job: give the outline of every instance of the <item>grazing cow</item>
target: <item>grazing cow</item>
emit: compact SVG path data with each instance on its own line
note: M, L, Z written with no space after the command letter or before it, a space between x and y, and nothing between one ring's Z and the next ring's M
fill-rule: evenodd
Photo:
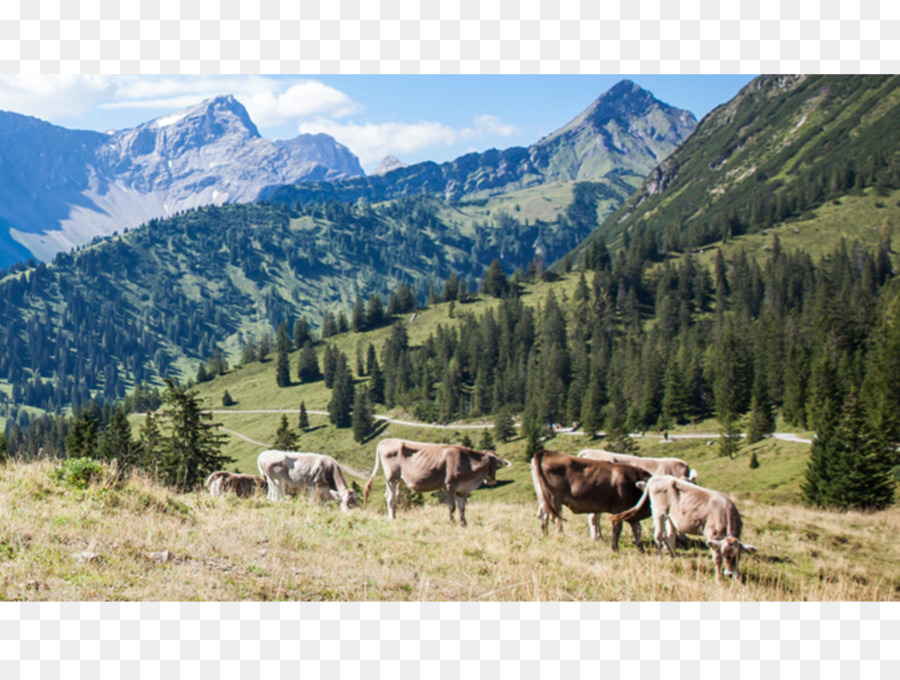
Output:
M613 463L630 464L648 471L652 475L669 475L697 483L697 472L681 459L675 458L661 458L643 457L611 452L603 450L586 449L578 452L578 457L588 458L596 460L602 460Z
M258 466L268 485L268 499L275 501L281 500L286 487L306 488L310 496L319 492L326 491L335 499L340 501L341 510L345 512L356 505L359 495L346 484L339 464L332 457L322 454L289 452L274 450L265 450L258 457Z
M401 479L412 492L421 492L445 490L451 522L458 505L461 526L466 526L465 507L467 496L484 482L491 484L495 483L495 473L499 468L510 465L509 461L501 458L493 451L479 451L464 446L415 442L398 439L384 439L379 442L376 448L375 466L364 490L364 508L380 462L385 476L388 517L395 520L399 493L399 483Z
M205 486L209 489L211 496L222 496L229 491L238 497L248 497L265 491L266 487L265 477L219 471L213 473L206 479Z
M561 507L565 505L575 514L590 513L592 520L592 536L599 540L599 519L602 512L619 513L635 504L641 498L636 483L649 478L650 474L639 468L625 464L616 464L568 455L546 450L540 450L535 453L531 463L533 481L540 507L538 513L542 531L546 535L548 519L552 518L556 521L559 531L562 531ZM642 550L639 520L650 516L649 508L629 519L637 549ZM612 532L612 549L616 552L622 527L621 521L614 521Z
M675 556L674 539L676 531L703 536L712 552L715 569L716 581L720 579L719 571L724 562L724 575L738 578L738 563L741 552L756 552L756 548L742 543L739 539L742 527L741 517L733 501L722 493L697 486L682 479L667 475L651 477L645 484L637 483L645 489L640 499L632 509L614 516L613 520L626 521L639 515L643 516L649 504L652 510L654 530L654 540L659 554L664 541L670 555Z

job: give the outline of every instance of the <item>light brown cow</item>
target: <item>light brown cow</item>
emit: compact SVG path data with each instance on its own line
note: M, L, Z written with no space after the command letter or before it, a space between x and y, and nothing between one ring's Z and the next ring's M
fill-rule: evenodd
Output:
M630 464L648 471L652 475L669 475L685 479L697 484L697 472L681 459L668 457L662 458L644 457L593 449L586 449L578 452L578 457L582 457L597 460L602 460L613 463Z
M632 465L617 464L572 456L546 450L540 450L535 453L531 464L533 481L540 507L538 513L543 534L547 534L547 523L551 517L556 521L558 529L562 531L561 507L565 505L575 514L590 513L593 522L592 535L599 538L599 519L602 512L619 513L638 502L641 494L635 483L650 478L649 473ZM631 526L637 548L643 551L639 521L651 515L648 507L627 520ZM622 527L622 521L614 521L612 532L612 549L617 550Z
M412 492L445 491L451 522L455 511L459 507L460 524L466 527L465 508L467 496L484 482L491 484L495 482L495 473L499 468L510 465L509 461L501 458L493 451L479 451L463 446L415 442L399 439L384 439L379 442L376 448L375 465L364 489L364 508L380 463L386 479L385 493L389 519L395 519L401 479Z
M266 491L266 479L260 476L232 473L225 471L218 471L213 473L207 478L205 485L212 496L222 496L226 493L232 493L238 497L247 497Z
M741 543L740 536L743 523L734 502L722 493L697 486L682 479L668 476L652 476L646 483L637 483L645 488L640 500L632 509L614 516L613 520L626 521L645 513L649 504L652 510L654 530L654 540L659 553L664 542L671 556L675 555L675 531L703 536L712 552L717 582L720 578L719 572L724 562L724 574L737 579L739 557L742 552L757 552L755 547Z
M268 483L268 499L278 502L284 495L285 487L306 488L310 497L324 491L340 502L341 510L346 512L356 505L359 495L346 484L339 463L325 454L289 452L274 450L265 450L258 457L258 468Z

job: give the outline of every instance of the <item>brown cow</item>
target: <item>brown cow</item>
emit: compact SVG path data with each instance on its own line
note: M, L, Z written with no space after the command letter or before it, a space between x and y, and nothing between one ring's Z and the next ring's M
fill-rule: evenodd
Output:
M458 505L461 525L466 527L465 508L467 496L484 482L495 483L495 473L499 468L510 465L509 461L501 458L493 451L479 451L464 446L415 442L399 439L384 439L377 444L374 468L364 490L364 508L380 463L386 479L386 489L385 493L389 519L395 519L399 494L399 483L401 479L412 492L445 490L451 521Z
M546 534L549 517L556 520L558 528L562 531L561 507L565 505L575 514L590 513L595 524L592 533L595 537L599 535L599 519L602 512L618 513L635 504L641 497L635 483L650 478L649 473L631 465L617 464L577 457L546 450L540 450L535 453L531 463L533 481L540 506L538 516L541 520L542 533ZM632 528L636 547L642 551L639 520L650 516L649 507L645 512L637 514L628 520ZM622 527L621 521L613 521L612 546L614 551L618 549L618 541Z
M266 491L266 479L259 476L225 472L227 471L218 471L213 473L207 478L205 485L213 496L221 496L229 492L238 497L247 497Z
M724 561L724 575L738 578L738 563L741 552L756 552L756 548L739 542L743 522L733 501L722 493L700 487L672 476L653 476L646 484L637 483L645 489L638 503L632 509L614 516L612 520L627 521L632 517L645 516L648 504L652 510L654 530L654 540L659 554L664 542L673 558L675 554L675 532L680 531L690 534L703 536L712 552L715 569L716 580L720 580L719 571Z
M340 501L341 510L346 512L356 505L359 495L346 484L339 463L325 454L289 452L274 450L266 450L258 456L258 468L268 483L268 498L276 502L284 496L285 487L306 488L310 497L321 491Z

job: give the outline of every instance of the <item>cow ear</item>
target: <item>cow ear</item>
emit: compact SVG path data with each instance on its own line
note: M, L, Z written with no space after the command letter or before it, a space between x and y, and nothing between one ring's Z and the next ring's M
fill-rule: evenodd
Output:
M636 484L637 488L641 489L645 489L647 484L647 482L643 480L641 480L636 482Z
M723 541L714 539L710 539L706 543L708 547L712 549L717 550L721 549Z
M739 545L741 546L741 550L750 553L758 553L757 548L751 545L747 545L742 543Z

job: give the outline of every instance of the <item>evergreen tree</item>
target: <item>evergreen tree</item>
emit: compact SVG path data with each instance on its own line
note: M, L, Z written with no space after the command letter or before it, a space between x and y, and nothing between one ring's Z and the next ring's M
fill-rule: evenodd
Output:
M372 359L369 365L370 382L369 383L369 394L371 402L385 404L385 378L382 370L373 352Z
M99 421L92 413L90 409L82 407L78 416L73 418L65 442L66 454L68 458L97 458L97 445L99 425Z
M493 437L491 435L489 428L484 428L480 439L478 443L478 448L483 451L486 450L494 450L495 444Z
M750 459L749 464L750 469L757 469L759 466L759 461L757 456L757 452L754 450L751 455Z
M153 411L147 410L144 422L138 433L137 452L137 465L152 474L153 478L158 480L158 465L162 442L156 415Z
M862 395L865 403L870 405L869 411L872 425L876 431L884 432L885 440L896 449L900 444L900 292L894 297L880 326L873 332L872 342L873 348L869 355ZM900 455L895 454L894 463L900 465Z
M753 394L750 413L750 423L747 434L747 443L752 444L775 431L774 405L769 397L768 382L763 373L759 371L755 375Z
M838 407L827 400L819 419L819 428L813 443L805 481L802 487L805 502L817 506L844 509L879 510L892 503L895 485L891 472L892 452L882 434L873 430L855 393L851 393L844 405L842 414L838 415Z
M225 436L216 432L220 424L210 422L213 415L203 412L201 400L195 391L187 391L177 385L170 379L165 379L168 388L164 396L164 415L170 426L169 434L162 442L158 473L162 482L184 493L201 484L205 477L234 460L220 453Z
M247 339L242 351L241 365L245 366L258 360L258 352L256 340L252 334L248 334Z
M115 411L109 425L99 437L98 452L100 460L108 461L117 460L119 474L126 474L136 465L136 445L133 440L131 428L124 407L119 406Z
M501 408L495 412L494 423L494 435L497 441L503 443L515 436L515 430L514 423L506 408Z
M333 345L326 345L323 354L323 374L325 387L331 389L334 385L334 379L337 362L337 357L338 351Z
M359 333L364 331L368 328L366 318L365 306L361 297L357 296L355 302L353 309L351 313L350 327L353 332Z
M352 425L354 440L360 443L365 442L375 429L375 424L373 411L368 391L365 387L356 392L354 399L352 418Z
M503 297L507 292L509 284L502 266L499 260L494 259L488 269L485 275L482 289L485 294L496 298Z
M348 368L346 356L341 352L335 350L337 354L335 366L332 396L328 406L330 421L338 428L347 428L352 426L352 409L355 398L355 390L351 374Z
M298 426L301 431L305 431L308 430L310 425L306 408L305 403L301 401L299 412L299 417Z
M235 405L236 401L232 398L227 389L224 392L222 399L222 405L225 407L229 407Z
M301 383L308 383L317 381L322 379L316 352L311 342L307 339L301 350L298 359L298 369L297 374Z
M376 328L382 324L385 318L385 311L380 296L376 293L371 293L368 299L365 314L366 328Z
M286 387L291 384L290 375L290 369L288 355L290 348L290 339L288 333L287 323L283 321L278 326L276 341L276 365L275 369L276 377L276 384L280 387Z
M302 349L306 342L313 340L308 322L305 317L302 317L294 323L293 335L294 349Z
M196 375L195 380L198 384L211 380L211 377L209 373L205 364L201 361Z
M297 447L297 434L290 428L286 414L282 414L279 426L276 431L273 443L273 448L282 451L295 451Z
M273 350L273 340L270 332L267 332L261 337L257 346L257 356L259 362L265 362Z

